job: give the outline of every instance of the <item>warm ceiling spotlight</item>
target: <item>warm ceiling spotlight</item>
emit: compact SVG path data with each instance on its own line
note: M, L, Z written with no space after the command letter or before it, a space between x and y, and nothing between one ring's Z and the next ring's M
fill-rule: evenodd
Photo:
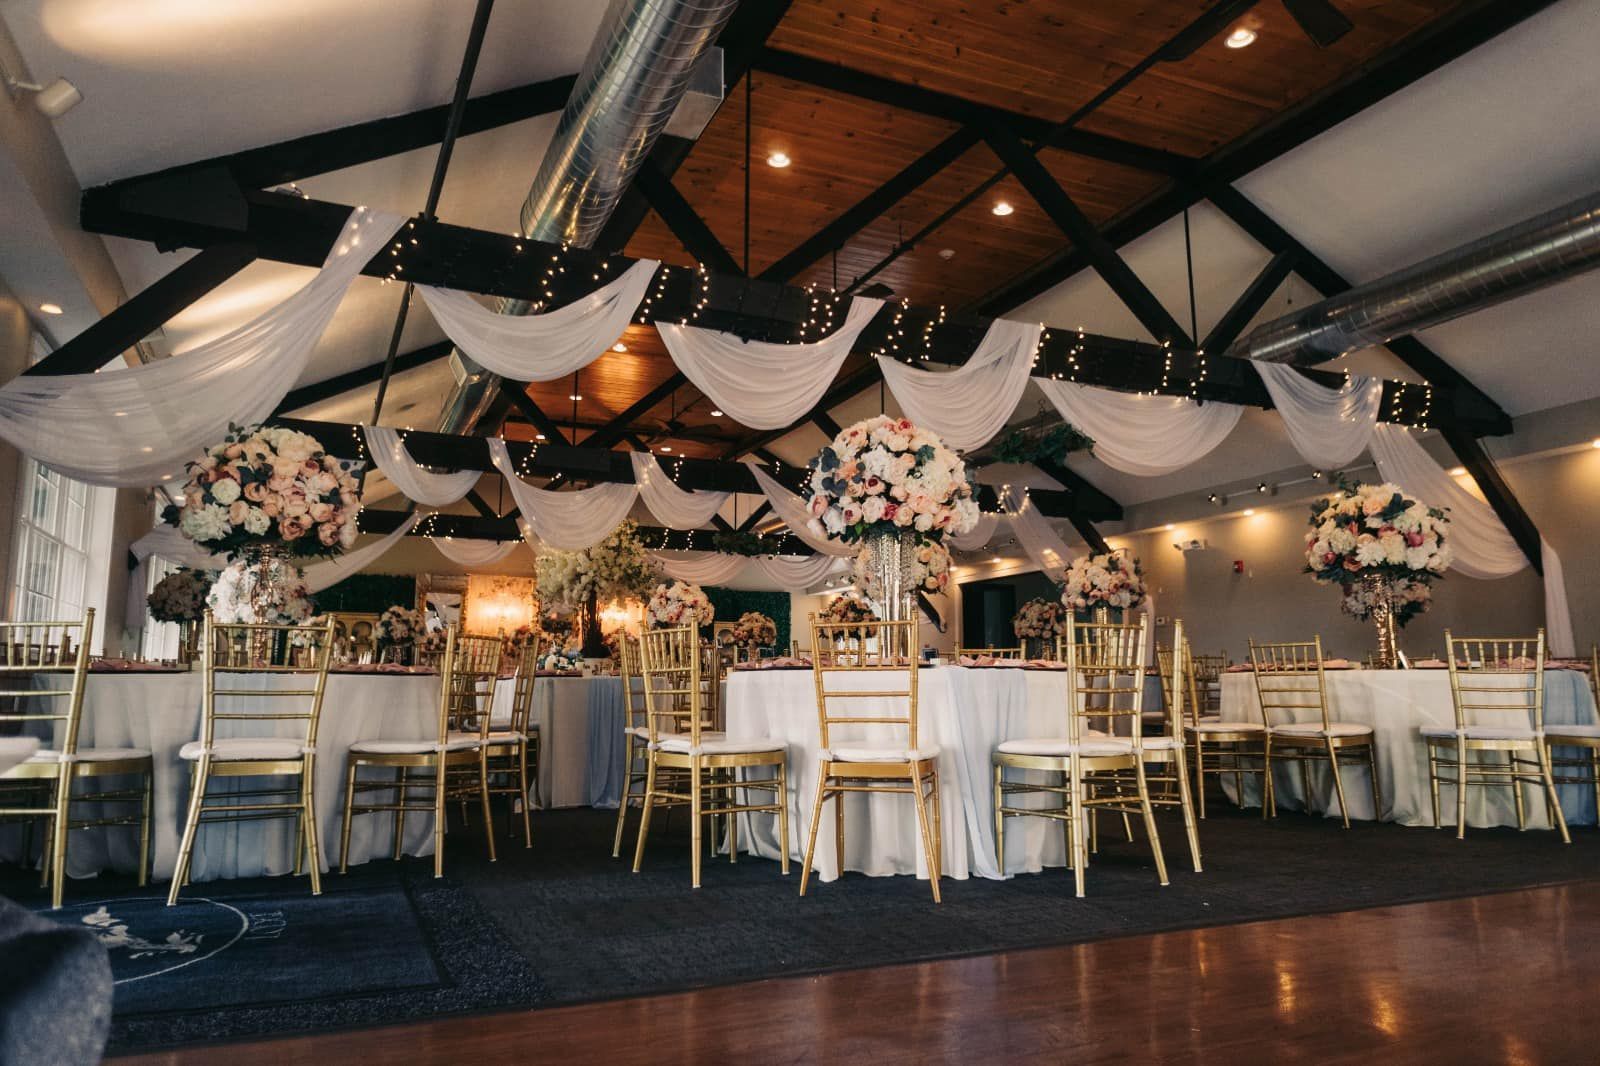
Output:
M39 304L39 311L47 315L59 315L63 314L63 308L58 304L50 302Z
M942 260L948 261L954 258L956 251L952 248L943 248L937 253Z
M991 558L990 562L993 564L1000 564L1004 561L1002 557L996 556Z
M612 351L620 353L624 353L628 351L627 345L622 341L618 340L612 347Z
M15 97L25 92L34 94L34 106L39 112L52 119L59 118L83 100L82 92L72 83L64 78L58 78L44 85L21 81L0 70L0 75Z
M669 453L674 449L669 445L662 445L659 450L665 453Z
M1597 449L1600 449L1600 438L1596 438L1592 443L1592 446Z
M1448 472L1451 476L1455 476L1457 477L1465 475L1467 472L1465 466L1457 466L1450 469Z
M1266 494L1269 490L1269 485L1265 482L1259 482L1256 488L1257 494Z
M1243 25L1235 29L1225 38L1224 43L1230 49L1241 49L1247 47L1257 40L1257 32Z
M991 209L993 214L1000 217L1010 216L1015 210L1009 202L1001 200L995 203Z
M538 433L535 440L542 441L546 440L546 435L542 433Z
M1310 477L1314 480L1319 480L1324 477L1324 473L1320 470L1313 470Z
M1256 512L1253 508L1246 508L1242 513L1245 517L1254 516Z
M1171 531L1176 528L1174 523L1166 523L1163 528L1167 531Z
M779 169L787 168L792 163L791 159L785 152L781 151L773 151L767 158L768 165L774 168Z
M713 417L722 417L724 413L718 409L714 409L709 413Z
M581 401L583 398L581 394L569 394L568 400L575 402Z

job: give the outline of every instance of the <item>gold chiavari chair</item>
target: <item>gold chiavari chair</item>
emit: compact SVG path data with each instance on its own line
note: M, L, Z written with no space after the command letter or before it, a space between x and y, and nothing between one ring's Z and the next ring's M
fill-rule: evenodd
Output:
M802 647L797 639L791 639L790 646L790 655L793 657L803 657L809 654L809 650Z
M1227 654L1194 654L1191 650L1188 654L1189 667L1186 671L1193 680L1191 689L1195 713L1202 722L1209 718L1221 719L1221 677L1230 665Z
M625 772L622 795L619 803L614 837L613 858L620 857L626 814L635 801L643 804L648 778L650 732L643 685L640 641L623 632L619 641L619 667L624 713Z
M469 764L451 764L446 767L447 795L459 802L463 825L468 824L470 803L475 799L481 802L486 823L492 826L489 803L489 734L493 730L492 711L504 645L498 638L458 633L453 675L458 690L451 700L449 740L454 741L477 740L480 766L475 774ZM467 675L471 676L475 698L468 699L465 693Z
M1585 723L1550 726L1547 730L1546 743L1549 749L1552 768L1557 771L1555 783L1588 784L1593 788L1596 803L1597 824L1600 824L1600 724ZM1600 708L1600 643L1592 648L1589 679L1591 694L1596 706ZM1586 753L1575 757L1555 757L1555 747L1581 748Z
M940 749L921 741L918 712L917 623L913 620L839 624L818 622L812 619L813 666L821 739L819 780L811 816L799 894L805 894L813 864L817 834L825 802L834 799L836 864L842 874L844 866L844 795L851 793L908 793L913 797L934 901L939 903L942 868L942 832L936 760ZM903 704L904 711L880 716L850 712L850 701L863 699ZM864 740L841 738L836 731L841 726L875 729L880 735ZM855 682L864 677L870 687L858 689ZM829 685L836 678L842 687Z
M1541 627L1534 638L1455 638L1447 628L1445 642L1455 721L1453 727L1422 729L1422 735L1428 750L1430 786L1435 828L1440 826L1440 786L1447 783L1455 788L1457 838L1464 839L1466 827L1466 786L1506 786L1512 790L1519 830L1527 827L1522 785L1529 784L1544 788L1547 810L1564 843L1571 841L1555 787L1544 721L1545 630ZM1469 753L1490 753L1488 758L1470 760ZM1498 752L1504 761L1491 760Z
M469 731L477 730L485 763L483 785L489 796L503 795L509 798L507 814L509 828L520 806L525 847L531 847L531 835L529 785L536 777L539 736L536 723L530 722L535 692L536 656L525 642L520 648L515 672L512 678L513 696L509 721L495 722L492 717L493 684L480 697L481 714L465 723ZM470 795L472 783L469 776L467 791ZM535 769L530 776L530 763Z
M489 719L493 695L492 678L497 677L501 643L497 638L460 635L453 624L447 627L446 643L440 667L440 701L435 738L420 740L367 739L352 744L346 757L344 814L341 835L340 872L346 873L352 817L357 814L387 812L394 813L393 846L395 860L401 857L406 812L433 814L434 877L443 877L446 798L452 785L451 771L475 777L486 827L485 834L490 861L496 860L487 786L487 762L478 719ZM395 770L396 781L359 780L359 769L365 766ZM357 802L357 796L376 792L393 792L391 802Z
M1187 656L1174 656L1171 649L1157 648L1158 670L1164 702L1158 731L1144 736L1142 741L1147 785L1156 786L1149 791L1153 806L1178 807L1183 818L1194 871L1203 872L1192 787L1187 762L1187 746L1185 742L1186 710L1192 689L1186 669ZM1174 620L1174 640L1182 647L1186 645L1182 620ZM1150 713L1147 709L1141 716L1145 723L1151 722Z
M68 840L71 830L100 826L130 826L139 828L138 885L146 885L149 865L153 777L152 754L149 749L84 747L79 741L95 610L89 607L80 622L0 622L0 731L49 727L52 734L30 758L0 775L0 821L28 821L44 820L47 824L41 856L41 887L51 888L51 908L60 908L63 901ZM110 788L73 794L74 782L118 775L139 775L140 787L129 789ZM133 806L137 814L72 819L72 804L89 802Z
M178 756L191 764L190 796L177 865L168 895L168 906L176 905L181 889L189 883L194 843L202 823L289 817L296 818L295 875L308 867L313 895L320 895L320 834L314 806L314 779L317 736L335 633L332 617L320 625L219 624L207 610L202 629L204 685L201 739L183 744ZM298 778L293 785L272 784L209 796L209 786L215 778ZM300 735L216 736L219 722L232 729L297 727ZM266 686L249 687L244 675L269 675Z
M727 818L730 861L737 861L736 817L743 813L771 813L779 818L781 873L788 874L787 748L783 743L765 737L734 739L714 730L706 707L707 687L702 673L708 663L693 626L644 631L641 638L641 663L648 728L647 777L633 867L635 874L641 869L652 811L658 807L689 806L691 817L692 887L701 888L703 820L723 816ZM736 773L758 767L772 767L771 778L738 779ZM748 791L773 793L771 802L749 803Z
M1194 794L1200 820L1206 817L1205 776L1232 775L1241 806L1243 802L1243 779L1245 775L1264 775L1266 727L1264 723L1222 720L1220 715L1205 713L1208 706L1199 668L1191 669L1201 658L1226 661L1224 656L1195 656L1186 637L1179 642L1181 662L1174 662L1171 649L1160 652L1162 683L1169 707L1174 705L1174 686L1182 709L1178 717L1184 742L1193 749Z
M1344 828L1350 827L1340 762L1365 762L1369 771L1376 820L1382 817L1381 793L1376 764L1374 728L1368 724L1330 720L1320 634L1308 642L1249 643L1256 686L1266 728L1264 753L1263 818L1276 815L1275 790L1272 772L1273 762L1298 762L1307 812L1311 802L1309 764L1326 761L1334 784ZM1299 722L1294 715L1308 711L1316 711L1317 719Z
M996 845L1003 871L1005 818L1010 817L1043 817L1062 822L1077 897L1085 895L1085 869L1088 859L1088 821L1099 810L1143 817L1160 884L1167 885L1168 879L1145 770L1146 745L1161 738L1143 738L1141 729L1146 650L1146 615L1133 624L1070 621L1058 642L1057 659L1067 664L1067 696L1063 736L1012 739L1001 742L992 754ZM1057 807L1009 807L1008 798L1029 793L1056 796ZM1059 778L1060 784L1007 780L1006 770L1042 772ZM1119 720L1127 720L1128 735L1118 735ZM1132 795L1123 783L1131 777ZM1192 839L1198 863L1198 840Z
M995 659L1012 660L1020 660L1024 657L1022 646L1014 647L966 647L957 649L957 655L975 658L983 656L987 656Z

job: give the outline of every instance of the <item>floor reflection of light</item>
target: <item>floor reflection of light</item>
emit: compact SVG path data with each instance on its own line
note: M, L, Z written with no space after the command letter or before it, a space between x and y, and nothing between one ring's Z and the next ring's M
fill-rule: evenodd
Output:
M1293 976L1281 961L1275 967L1278 989L1277 1002L1280 1014L1294 1014L1297 1005L1295 980Z
M1399 1036L1400 1025L1398 1015L1392 1003L1384 996L1374 993L1371 997L1372 1020L1375 1027L1386 1035L1392 1037Z

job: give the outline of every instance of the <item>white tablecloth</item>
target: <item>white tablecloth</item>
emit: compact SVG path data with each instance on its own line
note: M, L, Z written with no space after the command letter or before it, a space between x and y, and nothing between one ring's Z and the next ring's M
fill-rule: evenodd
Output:
M972 669L948 666L919 671L919 712L922 743L937 744L945 877L1001 877L994 853L991 753L1001 740L1063 735L1066 725L1066 677L1060 673L1011 669ZM820 730L813 677L809 670L734 672L727 688L727 729L733 738L767 736L787 744L790 791L790 836L792 857L803 858L819 771ZM845 796L845 868L873 875L927 874L910 795L863 796ZM1060 827L1043 819L1016 819L1007 826L1007 873L1036 872L1044 866L1064 866L1065 850ZM741 823L741 845L770 859L778 857L777 826L772 815L752 815ZM816 873L825 881L838 877L832 837L832 810L825 810L816 851ZM833 743L884 734L904 736L904 727L835 727ZM904 712L890 700L850 700L850 714L875 715ZM881 676L866 674L829 680L840 688L846 679L858 689L888 687Z
M615 680L599 677L540 677L535 679L533 708L530 714L530 726L536 726L541 737L535 791L538 806L543 808L583 806L589 804L590 758L589 714L592 691L596 686L617 685ZM496 686L492 719L497 722L510 722L515 690L514 679L501 679Z
M1382 819L1412 826L1433 826L1426 748L1419 732L1425 727L1455 728L1448 670L1344 670L1326 672L1330 719L1374 725L1380 788L1384 805ZM1585 673L1552 669L1545 674L1545 720L1547 728L1562 724L1597 722L1596 708ZM1516 825L1514 801L1509 788L1469 786L1468 821L1473 826ZM1260 701L1251 672L1225 673L1222 680L1222 715L1225 720L1261 722ZM1374 816L1367 771L1362 765L1341 766L1351 818L1370 819ZM1593 791L1583 784L1558 788L1564 816L1572 825L1595 822ZM1277 803L1287 809L1306 809L1297 765L1274 766ZM1327 771L1311 767L1311 809L1337 817L1337 798ZM1542 797L1530 786L1525 791L1528 826L1549 828ZM1441 792L1441 818L1454 824L1454 789L1446 785ZM1245 777L1245 804L1260 806L1257 778ZM1308 721L1318 717L1314 710L1294 712L1295 720ZM1526 684L1515 675L1506 675L1507 686ZM1233 795L1232 779L1223 776L1224 788ZM1501 716L1494 724L1510 725L1509 716ZM1275 725L1288 720L1275 711Z

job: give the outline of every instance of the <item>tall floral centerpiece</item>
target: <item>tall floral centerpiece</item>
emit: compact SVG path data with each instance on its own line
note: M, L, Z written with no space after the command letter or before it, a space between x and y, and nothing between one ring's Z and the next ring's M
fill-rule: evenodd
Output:
M734 645L746 650L751 658L755 657L758 648L771 647L777 642L777 626L773 619L766 615L755 611L749 611L742 614L728 634L731 641Z
M653 590L645 604L645 622L649 628L667 628L688 625L700 628L711 624L714 617L714 608L704 591L697 585L682 581L662 582Z
M409 664L414 660L417 642L428 631L424 619L416 610L398 605L393 605L385 609L380 615L374 628L374 637L378 647L380 661Z
M1024 603L1015 615L1012 622L1015 635L1022 641L1029 658L1041 657L1035 654L1041 647L1053 650L1058 638L1065 633L1067 615L1064 605L1058 600L1037 598Z
M191 663L196 656L198 628L195 624L202 619L214 576L207 572L183 568L166 575L155 585L146 600L151 618L159 622L170 622L179 624L178 662Z
M541 605L576 615L585 658L604 658L607 654L599 619L599 603L603 600L638 600L644 597L659 579L659 572L639 536L636 522L627 519L601 541L581 551L541 550L536 565L536 578Z
M1072 561L1064 575L1061 604L1078 616L1086 616L1103 607L1124 612L1140 606L1146 600L1147 592L1140 561L1125 551L1080 556Z
M847 427L812 460L805 490L812 532L834 540L862 545L857 560L858 586L873 588L872 599L886 621L912 617L912 594L917 584L933 580L941 589L948 580L949 559L942 543L946 535L967 532L976 524L979 514L963 461L936 436L907 420L880 415Z
M1396 629L1426 609L1431 600L1431 583L1447 570L1453 556L1446 537L1448 518L1443 511L1407 498L1395 484L1345 484L1338 495L1318 500L1311 505L1310 529L1306 535L1306 571L1313 579L1342 587L1341 608L1356 618L1373 622L1377 637L1377 660L1380 667L1393 668L1398 658Z

